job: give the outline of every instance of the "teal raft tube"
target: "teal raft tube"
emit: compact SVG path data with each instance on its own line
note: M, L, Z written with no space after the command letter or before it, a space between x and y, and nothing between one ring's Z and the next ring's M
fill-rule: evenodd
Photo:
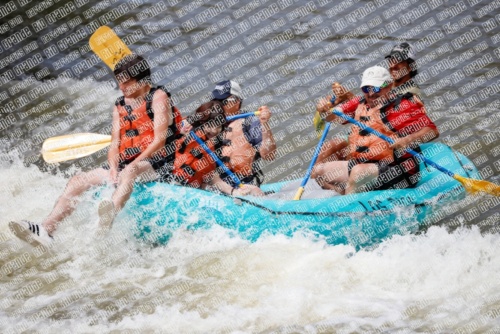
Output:
M446 216L446 205L465 197L465 189L459 182L421 162L420 167L421 179L415 188L409 189L387 190L324 198L306 198L299 201L292 200L295 190L288 199L273 199L274 194L264 197L248 197L235 198L206 191L162 183L149 183L136 185L130 200L117 219L131 221L134 226L134 234L140 241L153 245L165 245L176 230L208 229L216 225L224 227L231 233L253 242L263 236L279 234L290 236L300 233L317 238L322 238L329 244L350 244L358 249L375 244L395 234L404 234L417 231L421 226L433 224ZM471 161L461 154L440 143L421 145L422 153L428 158L457 174L469 178L480 179L479 173ZM285 188L291 182L281 182L261 186L266 193L276 193Z

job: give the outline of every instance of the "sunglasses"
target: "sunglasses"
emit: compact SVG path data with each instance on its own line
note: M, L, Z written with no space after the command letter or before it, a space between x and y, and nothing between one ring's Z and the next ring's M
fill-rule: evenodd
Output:
M384 88L388 86L388 84L389 83L385 82L379 87L373 86L365 86L361 87L362 92L366 94L371 93L369 92L378 93L380 92L382 88Z

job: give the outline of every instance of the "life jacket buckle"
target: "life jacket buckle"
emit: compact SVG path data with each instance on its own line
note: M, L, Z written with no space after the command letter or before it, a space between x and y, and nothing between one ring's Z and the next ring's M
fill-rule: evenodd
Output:
M136 129L131 129L133 130L128 130L125 132L125 136L128 137L134 137L139 136L139 131Z
M369 136L370 134L370 132L368 130L364 129L360 129L359 131L359 135L362 136Z
M123 119L126 121L132 122L136 120L137 119L136 115L131 114L131 115L124 116Z
M183 169L191 178L195 173L195 172L192 168L192 167L186 164L184 164L179 168Z
M365 153L369 152L369 147L367 146L357 146L356 148L356 152L359 153Z
M203 156L202 152L198 149L195 148L190 151L190 154L197 159L201 159Z

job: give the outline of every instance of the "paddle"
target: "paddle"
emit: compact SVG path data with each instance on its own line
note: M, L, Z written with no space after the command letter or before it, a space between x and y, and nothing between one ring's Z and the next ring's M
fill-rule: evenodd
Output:
M332 89L333 93L330 103L335 106L346 101L351 99L355 97L353 93L349 91L338 82L334 82L332 85ZM327 122L321 118L320 114L317 110L313 119L313 123L316 131L318 135L324 131Z
M76 134L73 134L49 138L45 140L42 146L42 155L45 161L49 163L53 163L70 160L83 157L89 155L106 147L111 144L111 136L92 133L80 133Z
M54 137L46 139L42 146L42 155L45 161L49 163L53 163L75 159L89 155L106 147L111 143L111 136L89 133L79 133ZM113 30L106 26L100 26L92 35L89 40L89 44L94 53L99 56L102 61L113 70L116 63L125 56L132 53L125 43L117 36Z
M487 181L467 178L454 173L428 159L423 155L409 148L406 151L430 165L436 169L448 175L461 183L469 193L485 192L495 196L500 196L500 186ZM341 118L353 124L370 133L375 135L391 144L395 144L394 140L371 128L332 108L332 113Z
M315 130L319 137L319 133L322 133L324 130L327 123L326 121L322 119L319 112L317 110L313 119L313 123Z
M54 137L45 140L42 146L42 154L45 161L49 163L53 163L71 160L89 155L98 151L110 145L112 136L89 133L74 134ZM113 30L106 26L102 26L94 32L90 38L89 42L90 46L94 53L98 55L103 62L113 70L116 63L125 56L132 53L125 43L117 36ZM231 121L253 115L259 115L258 111L254 112L227 117L227 121Z
M233 181L238 187L242 187L243 186L240 181L237 177L217 156L214 152L210 150L206 144L193 132L195 131L191 131L190 134L195 140L210 156L215 161L217 165L223 169L226 174L230 176Z
M227 122L232 121L239 119L244 118L255 115L257 116L261 114L260 113L259 111L254 111L256 112L252 112L240 114L232 116L230 116L226 117Z
M42 146L42 155L45 161L49 163L53 163L71 160L83 157L94 153L106 147L111 144L111 136L92 133L76 133L78 134L73 134L54 137L49 138L45 140ZM226 119L230 121L247 117L254 115L259 115L258 111L227 117Z
M117 62L123 58L123 57L132 53L125 43L118 37L112 29L106 26L100 26L92 35L89 40L89 44L93 52L109 67L113 70Z
M294 198L294 200L300 200L305 189L305 187L310 177L315 164L319 155L327 134L330 128L331 123L328 122L325 127L323 131L323 133L320 140L317 145L311 162L309 166L305 176Z

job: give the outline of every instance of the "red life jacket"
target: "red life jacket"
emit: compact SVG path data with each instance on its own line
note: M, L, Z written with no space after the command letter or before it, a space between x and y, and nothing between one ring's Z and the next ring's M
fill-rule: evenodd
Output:
M184 137L175 141L176 147L173 173L177 180L182 184L197 188L200 188L203 183L207 183L214 174L216 169L216 165L214 161L196 141L189 136ZM201 131L195 131L198 137L205 142L209 149L213 152L215 151L215 145L211 140L207 140L206 135Z
M123 96L117 99L116 104L120 117L120 139L119 146L120 162L131 162L141 154L151 143L154 139L154 113L152 109L153 96L156 90L160 89L166 93L169 97L172 109L173 119L172 125L169 126L165 143L165 148L156 153L170 162L175 158L175 149L171 148L174 140L179 137L182 119L179 110L175 107L170 99L171 95L162 85L151 89L140 106L134 110L130 105L125 105L125 100Z
M418 96L411 92L406 93L398 96L394 102L393 107L387 110L383 110L382 117L383 123L392 130L397 133L399 137L404 137L413 133L417 132L423 128L428 127L436 129L435 125L426 114L425 106ZM400 156L402 152L395 152L395 160L398 161L405 172L411 175L416 174L419 170L418 162L413 157L413 155L407 152ZM418 145L413 150L421 154L421 149Z

